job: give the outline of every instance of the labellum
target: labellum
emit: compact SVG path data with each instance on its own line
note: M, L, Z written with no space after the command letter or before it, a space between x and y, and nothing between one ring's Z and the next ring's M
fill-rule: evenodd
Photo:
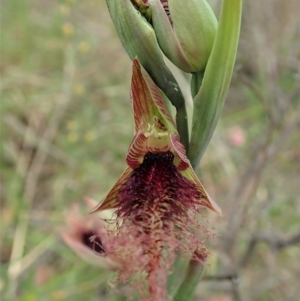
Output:
M197 261L207 257L207 252L198 236L199 229L204 234L205 238L211 234L198 222L197 215L207 208L221 215L221 210L214 201L210 198L195 174L186 156L185 150L179 139L175 124L168 110L160 91L146 72L135 58L133 62L131 93L135 124L135 136L130 146L126 159L128 166L115 185L104 199L93 211L100 211L106 209L115 209L114 220L117 226L115 231L111 233L111 237L106 244L106 250L107 254L118 259L122 263L118 281L134 280L140 292L142 292L141 300L165 300L166 296L165 287L167 276L170 272L176 253L186 254L190 257L197 253ZM141 282L141 277L145 279L145 283Z

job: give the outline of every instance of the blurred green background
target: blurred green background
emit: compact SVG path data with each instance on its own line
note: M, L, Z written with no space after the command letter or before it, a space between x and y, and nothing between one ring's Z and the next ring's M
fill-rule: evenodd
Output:
M110 290L106 281L112 277L109 271L87 264L77 257L62 241L60 234L66 222L66 214L77 204L85 215L89 211L83 199L87 196L100 201L118 178L125 167L124 157L134 133L129 94L131 64L117 37L104 0L67 1L29 0L2 0L1 5L1 180L1 260L0 290L3 301L116 300L117 294ZM299 0L273 0L257 1L245 0L241 36L234 76L222 116L210 145L202 159L198 173L206 188L224 211L223 219L212 214L207 217L219 236L207 243L212 256L194 300L217 301L263 301L274 300L299 301L300 253L299 248L300 184L299 121ZM172 69L185 92L189 83L178 70ZM210 1L217 13L221 1Z

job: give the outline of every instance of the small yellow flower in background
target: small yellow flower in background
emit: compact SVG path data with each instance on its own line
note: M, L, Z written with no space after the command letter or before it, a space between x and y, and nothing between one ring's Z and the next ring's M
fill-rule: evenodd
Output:
M69 22L65 22L62 27L62 31L64 35L68 37L72 35L74 30L73 25Z
M86 142L91 142L95 140L96 138L96 133L94 131L91 131L87 132L84 136L84 140L85 138Z
M67 139L70 143L74 143L78 141L78 137L79 138L77 133L72 132L68 134Z
M78 46L78 50L82 53L83 53L83 54L88 52L90 50L90 46L88 42L84 41L81 41Z
M85 90L84 86L81 84L76 84L74 88L74 93L78 96L80 96L84 94Z
M72 120L71 120L67 122L67 129L70 130L77 130L78 128L78 123L76 121Z
M65 4L61 4L63 5L60 5L60 11L63 16L69 16L71 11L70 6Z

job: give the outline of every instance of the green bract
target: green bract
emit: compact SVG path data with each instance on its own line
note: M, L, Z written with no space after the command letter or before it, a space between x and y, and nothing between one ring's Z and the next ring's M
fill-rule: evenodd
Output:
M148 0L151 11L153 26L160 46L165 55L179 68L186 72L196 72L204 69L206 65L212 49L217 27L217 20L211 8L206 0L170 0L166 1L154 0ZM168 5L167 14L161 2L163 2Z

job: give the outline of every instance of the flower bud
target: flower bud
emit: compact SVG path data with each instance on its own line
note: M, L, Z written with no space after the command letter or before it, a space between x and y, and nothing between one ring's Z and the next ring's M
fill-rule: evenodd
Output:
M203 70L206 65L212 49L217 27L217 20L211 8L206 0L148 0L151 11L152 23L160 46L165 55L179 68L186 72L195 72Z

